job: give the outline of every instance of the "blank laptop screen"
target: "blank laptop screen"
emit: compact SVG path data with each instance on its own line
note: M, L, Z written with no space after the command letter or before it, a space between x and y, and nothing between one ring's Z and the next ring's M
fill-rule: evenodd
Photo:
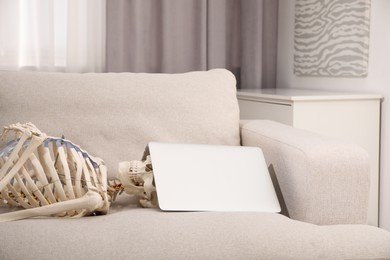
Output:
M165 211L235 211L280 212L280 207L268 170L262 151L256 147L186 144L179 144L151 142L149 148L153 169L160 208Z

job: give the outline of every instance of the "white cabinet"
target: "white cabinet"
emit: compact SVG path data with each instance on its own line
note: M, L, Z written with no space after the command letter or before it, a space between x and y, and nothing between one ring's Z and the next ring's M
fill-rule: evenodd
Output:
M330 92L296 89L259 89L255 90L241 90L237 93L240 109L240 115L241 119L269 119L290 125L297 128L309 130L321 134L339 138L356 143L368 151L370 155L371 165L371 184L369 212L369 224L378 226L379 206L379 176L380 142L380 116L382 96L375 94L364 94L350 93Z

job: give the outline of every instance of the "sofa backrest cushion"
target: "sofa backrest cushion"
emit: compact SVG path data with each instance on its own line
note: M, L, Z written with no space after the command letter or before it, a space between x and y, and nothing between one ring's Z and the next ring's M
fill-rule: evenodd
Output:
M77 144L94 156L100 157L106 162L110 179L117 175L118 161L140 159L148 142L153 141L239 145L239 111L236 96L236 82L233 74L223 69L215 69L209 71L178 74L114 73L105 73L101 74L91 73L82 74L31 72L0 72L0 127L19 122L32 122L42 131L51 136L63 136Z

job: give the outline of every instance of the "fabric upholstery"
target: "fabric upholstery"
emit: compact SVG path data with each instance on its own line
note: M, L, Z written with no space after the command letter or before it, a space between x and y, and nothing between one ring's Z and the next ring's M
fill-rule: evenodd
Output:
M366 225L345 225L319 226L294 220L276 213L214 212L162 212L156 209L143 209L136 206L136 200L132 197L122 194L112 206L108 215L74 219L62 218L42 218L0 223L0 259L352 259L390 259L390 232ZM49 134L57 136L64 135L91 153L106 160L112 176L116 174L117 161L141 158L146 143L150 141L167 141L239 145L238 105L235 95L235 80L231 73L224 70L171 75L151 74L75 74L0 72L0 126L20 121L32 121ZM268 162L273 166L289 213L292 218L320 224L343 223L362 223L366 220L368 190L367 155L358 148L271 122L247 122L241 129L242 143L246 145L261 146ZM0 214L9 210L5 207L0 208Z
M141 159L145 147L149 141L159 141L189 143L203 143L233 145L239 145L239 111L236 96L235 78L228 70L217 69L206 72L193 72L181 74L148 74L138 73L77 74L25 72L0 72L0 127L17 122L33 122L42 131L53 136L63 136L77 144L94 156L102 158L107 164L110 178L117 176L118 161Z
M390 259L390 233L371 226L363 225L349 225L319 226L292 220L279 214L267 213L185 212L162 212L158 210L134 208L118 203L109 215L76 219L32 219L7 223L0 223L0 251L1 259Z
M369 157L366 151L356 145L331 138L326 137L271 121L260 120L256 121L246 121L241 124L242 145L257 146L262 149L271 173L276 175L277 187L280 187L279 199L285 206L285 214L294 219L317 224L366 224L367 220L370 174Z

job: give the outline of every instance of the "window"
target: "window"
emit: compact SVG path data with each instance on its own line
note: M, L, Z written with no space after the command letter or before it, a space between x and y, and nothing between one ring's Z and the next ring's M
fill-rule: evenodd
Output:
M70 72L104 71L105 59L105 0L0 0L0 69L15 70L72 71Z

